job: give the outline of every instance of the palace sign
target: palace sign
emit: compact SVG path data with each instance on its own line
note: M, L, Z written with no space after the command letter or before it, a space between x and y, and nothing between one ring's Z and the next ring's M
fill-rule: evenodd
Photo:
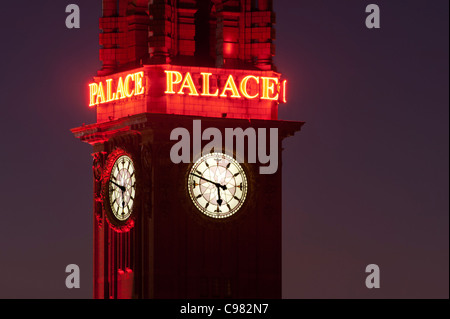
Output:
M89 106L92 106L122 99L130 98L130 97L144 94L145 89L142 82L144 76L144 72L142 71L140 72L134 73L126 75L125 78L119 77L117 81L113 87L113 79L111 78L106 80L104 84L103 82L89 84L90 92L90 102Z
M282 81L277 77L260 76L253 74L238 76L231 74L225 77L206 72L193 75L189 72L181 72L174 70L165 70L165 90L160 94L216 98L222 98L278 101L282 103L286 103L286 80ZM146 90L146 86L144 81L144 71L134 73L130 73L126 75L89 84L90 98L90 107L119 100L129 99L135 96L144 95ZM151 85L151 81L148 81L149 85Z
M233 75L229 75L225 83L222 87L217 87L215 91L211 93L210 84L210 80L213 75L212 73L200 73L202 82L201 88L195 85L190 73L186 72L184 75L177 71L165 71L167 83L165 94L178 94L182 95L187 94L191 96L214 97L226 97L237 98L273 100L278 100L279 98L280 85L278 77L262 77L251 75L244 76L238 83L235 79ZM250 81L253 81L259 88L258 92L249 93L248 87Z

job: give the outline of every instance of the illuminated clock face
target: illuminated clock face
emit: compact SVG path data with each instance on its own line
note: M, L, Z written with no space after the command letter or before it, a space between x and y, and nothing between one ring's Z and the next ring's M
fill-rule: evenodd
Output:
M109 199L112 212L116 219L123 222L129 218L133 210L133 206L135 198L136 184L135 171L133 163L130 157L122 154L115 162L111 171L111 174L109 182Z
M246 198L248 188L246 175L240 164L230 156L220 153L211 153L202 157L193 165L188 178L188 187L190 196L196 207L203 213L208 216L215 218L225 218L230 216L237 212L243 204Z

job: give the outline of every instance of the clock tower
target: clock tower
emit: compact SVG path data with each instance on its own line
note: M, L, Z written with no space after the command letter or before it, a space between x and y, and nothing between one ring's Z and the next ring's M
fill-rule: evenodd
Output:
M89 106L97 110L97 122L72 129L74 136L93 147L94 298L158 298L173 299L208 298L281 298L282 140L300 130L303 123L278 120L278 106L286 101L287 82L273 65L275 16L271 0L103 0L103 15L100 19L100 56L103 66L86 89L89 95Z

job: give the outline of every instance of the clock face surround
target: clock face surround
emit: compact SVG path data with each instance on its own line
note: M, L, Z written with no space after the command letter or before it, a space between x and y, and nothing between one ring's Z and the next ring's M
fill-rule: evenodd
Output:
M132 159L126 155L121 155L115 160L110 173L108 187L108 196L110 208L113 216L119 221L125 221L132 215L136 192L136 177L134 165Z
M188 186L189 194L195 206L204 214L213 218L226 218L232 216L241 208L245 201L248 189L248 184L246 175L240 164L231 156L221 153L210 153L201 157L192 167L188 176Z

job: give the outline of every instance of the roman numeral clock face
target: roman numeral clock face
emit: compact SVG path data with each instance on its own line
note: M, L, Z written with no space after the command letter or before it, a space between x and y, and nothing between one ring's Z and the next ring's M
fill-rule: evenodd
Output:
M195 205L201 212L210 217L217 218L225 218L234 214L240 209L244 202L247 194L247 179L244 171L239 163L230 156L220 153L210 153L200 158L193 166L189 174L188 181L188 188L190 196Z
M136 181L134 165L130 157L122 154L115 162L112 168L109 183L109 199L111 210L115 218L120 221L124 221L128 219L132 213L136 190Z

